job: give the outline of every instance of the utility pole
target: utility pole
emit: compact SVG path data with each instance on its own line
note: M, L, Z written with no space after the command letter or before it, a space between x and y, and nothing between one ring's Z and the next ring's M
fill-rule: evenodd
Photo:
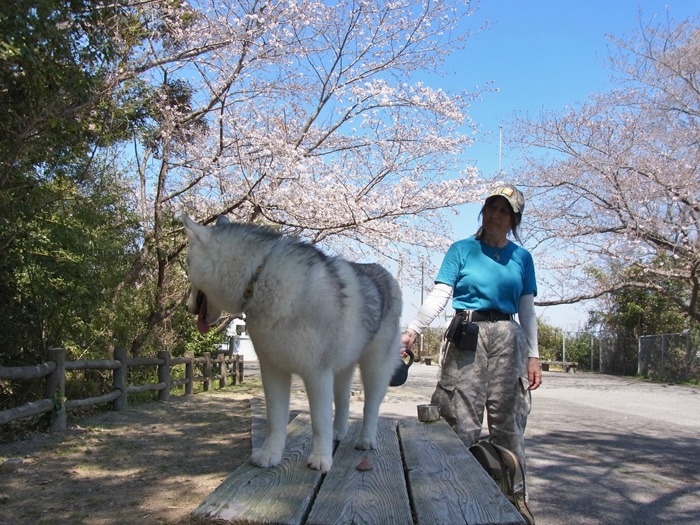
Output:
M566 363L566 334L562 329L562 361Z
M420 296L421 300L419 301L422 306L424 299L424 261L421 261L421 275ZM423 348L424 338L422 333L420 334L419 351L419 359L423 357Z
M503 175L502 166L502 125L500 125L499 128L499 167L498 169L499 177Z

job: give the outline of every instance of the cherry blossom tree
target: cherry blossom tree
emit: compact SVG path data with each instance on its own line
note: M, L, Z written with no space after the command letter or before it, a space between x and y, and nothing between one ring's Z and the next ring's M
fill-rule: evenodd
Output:
M600 297L609 292L626 288L642 288L656 291L680 306L689 318L700 322L700 308L698 304L700 252L700 26L696 18L678 24L653 22L642 26L640 33L628 41L614 40L617 51L611 57L620 82L619 89L593 97L581 106L558 114L544 114L539 119L521 118L517 121L518 141L528 166L522 182L530 187L529 223L540 266L548 269L550 295L540 300L541 305L559 304Z
M448 93L429 84L445 56L461 47L468 35L461 20L472 13L471 2L415 0L261 1L256 0L180 2L159 0L134 5L139 34L147 33L148 43L132 50L127 44L134 27L123 30L124 47L131 50L117 74L121 85L139 85L150 97L152 121L134 140L133 149L122 152L134 169L134 203L142 217L143 244L140 253L116 294L147 284L152 290L152 304L145 325L131 346L136 349L182 305L184 286L180 255L185 243L176 216L184 210L206 224L222 213L238 220L263 222L322 245L324 249L361 259L398 259L400 253L442 247L449 241L444 212L476 198L482 190L475 170L464 165L463 151L472 141L476 129L468 116L469 105L488 85L470 92Z

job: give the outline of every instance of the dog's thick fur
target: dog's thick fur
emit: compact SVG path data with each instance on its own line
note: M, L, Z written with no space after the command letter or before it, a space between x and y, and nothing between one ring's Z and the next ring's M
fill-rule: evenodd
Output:
M354 263L327 256L311 245L258 226L230 222L221 216L214 227L201 226L183 214L189 243L188 256L188 272L192 288L187 305L190 313L198 315L198 324L202 332L219 319L222 311L237 314L245 312L247 328L259 360L267 409L267 435L264 445L252 457L253 463L265 468L280 463L285 446L292 374L298 374L304 382L309 402L313 436L308 465L326 473L332 465L333 439L342 440L347 432L351 383L355 368L359 363L364 389L363 425L357 449L375 448L379 408L399 358L399 323L401 311L401 292L395 279L379 265Z

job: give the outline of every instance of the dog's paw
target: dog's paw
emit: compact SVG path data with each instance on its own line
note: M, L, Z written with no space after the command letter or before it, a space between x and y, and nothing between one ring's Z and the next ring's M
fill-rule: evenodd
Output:
M371 440L367 438L361 438L356 442L355 447L356 449L361 450L367 450L376 449L376 440Z
M267 468L272 467L278 465L281 461L282 453L271 453L263 448L252 454L251 458L251 462L255 465L260 467Z
M308 466L313 469L318 470L322 473L327 473L331 468L333 460L331 456L319 454L311 454L308 459Z
M337 441L342 441L347 435L347 427L344 427L346 428L335 430L334 431L334 440Z

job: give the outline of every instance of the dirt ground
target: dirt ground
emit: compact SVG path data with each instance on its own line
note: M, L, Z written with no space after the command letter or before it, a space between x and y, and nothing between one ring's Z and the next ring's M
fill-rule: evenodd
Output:
M131 406L124 412L107 412L80 419L69 419L67 432L59 434L39 434L30 438L0 445L0 525L47 524L82 524L99 525L135 523L142 525L191 523L189 515L224 479L250 456L250 398L261 395L260 379L248 377L242 385L186 397L173 395L169 402L154 402Z

